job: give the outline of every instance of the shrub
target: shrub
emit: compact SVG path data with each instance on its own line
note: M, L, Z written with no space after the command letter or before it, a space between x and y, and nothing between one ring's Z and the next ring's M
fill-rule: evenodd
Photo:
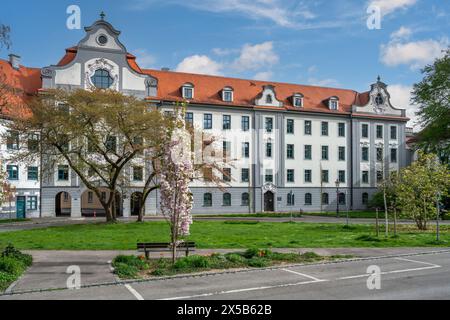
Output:
M209 261L206 257L202 256L194 255L195 256L191 256L180 259L174 264L174 268L179 270L180 269L191 269L189 268L196 269L207 268L211 265Z
M22 262L16 259L8 257L1 257L0 260L0 272L3 272L14 276L18 276L23 272L26 267Z
M137 267L123 263L119 262L118 262L114 264L114 273L116 274L121 278L132 279L137 278L139 271Z
M6 289L9 285L11 283L16 280L17 277L11 274L4 272L0 271L0 292L1 292Z
M237 264L245 264L246 262L246 260L242 255L234 253L230 253L225 255L226 259L231 262Z
M1 257L7 257L12 258L18 260L23 263L24 266L28 267L32 265L32 256L21 252L15 248L10 243L4 250L1 255Z
M269 261L268 260L264 258L255 257L250 259L247 262L250 267L254 267L261 268L267 267L269 265Z
M115 268L116 264L125 264L129 266L134 267L140 270L143 270L148 269L148 265L145 261L140 259L140 258L135 256L131 256L119 255L113 261L113 265Z
M300 257L305 260L309 260L312 261L321 259L321 256L313 252L306 252L302 254L301 253Z
M154 272L153 270L151 274L154 276L161 276L165 275L166 271L163 269L158 269L160 268L154 270Z

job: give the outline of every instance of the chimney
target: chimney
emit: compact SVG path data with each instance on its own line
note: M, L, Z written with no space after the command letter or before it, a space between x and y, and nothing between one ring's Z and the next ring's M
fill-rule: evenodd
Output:
M160 70L163 71L167 72L170 71L170 68L164 67Z
M10 54L9 57L9 61L13 69L18 70L20 69L20 63L21 57L15 54Z

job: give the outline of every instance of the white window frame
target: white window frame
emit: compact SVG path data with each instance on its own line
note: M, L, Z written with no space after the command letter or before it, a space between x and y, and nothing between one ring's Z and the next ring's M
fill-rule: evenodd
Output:
M195 95L195 90L194 85L190 84L184 84L182 88L182 95L184 99L194 99ZM192 96L188 98L186 94L186 91L187 89L191 90L192 94Z
M232 88L227 87L222 90L222 98L223 102L233 102L234 100L234 92ZM230 93L231 95L231 100L227 100L225 99L226 95L226 93Z

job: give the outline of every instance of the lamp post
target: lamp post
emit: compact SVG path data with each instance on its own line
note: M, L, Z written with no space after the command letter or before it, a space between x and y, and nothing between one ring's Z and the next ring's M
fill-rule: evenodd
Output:
M339 210L339 190L340 182L338 178L335 182L336 188L336 196L337 194L336 201L336 215L338 219L340 217Z

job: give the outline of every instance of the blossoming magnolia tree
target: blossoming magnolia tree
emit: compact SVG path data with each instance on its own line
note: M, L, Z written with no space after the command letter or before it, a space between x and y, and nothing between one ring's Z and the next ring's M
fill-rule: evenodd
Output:
M192 223L192 217L191 213L193 200L191 191L189 185L194 176L194 168L191 147L191 137L189 133L185 128L184 108L176 110L176 118L174 128L170 130L170 142L165 145L163 156L161 163L160 173L161 211L169 224L171 233L172 257L173 264L176 262L177 247L183 242L182 238L190 234L190 226Z

